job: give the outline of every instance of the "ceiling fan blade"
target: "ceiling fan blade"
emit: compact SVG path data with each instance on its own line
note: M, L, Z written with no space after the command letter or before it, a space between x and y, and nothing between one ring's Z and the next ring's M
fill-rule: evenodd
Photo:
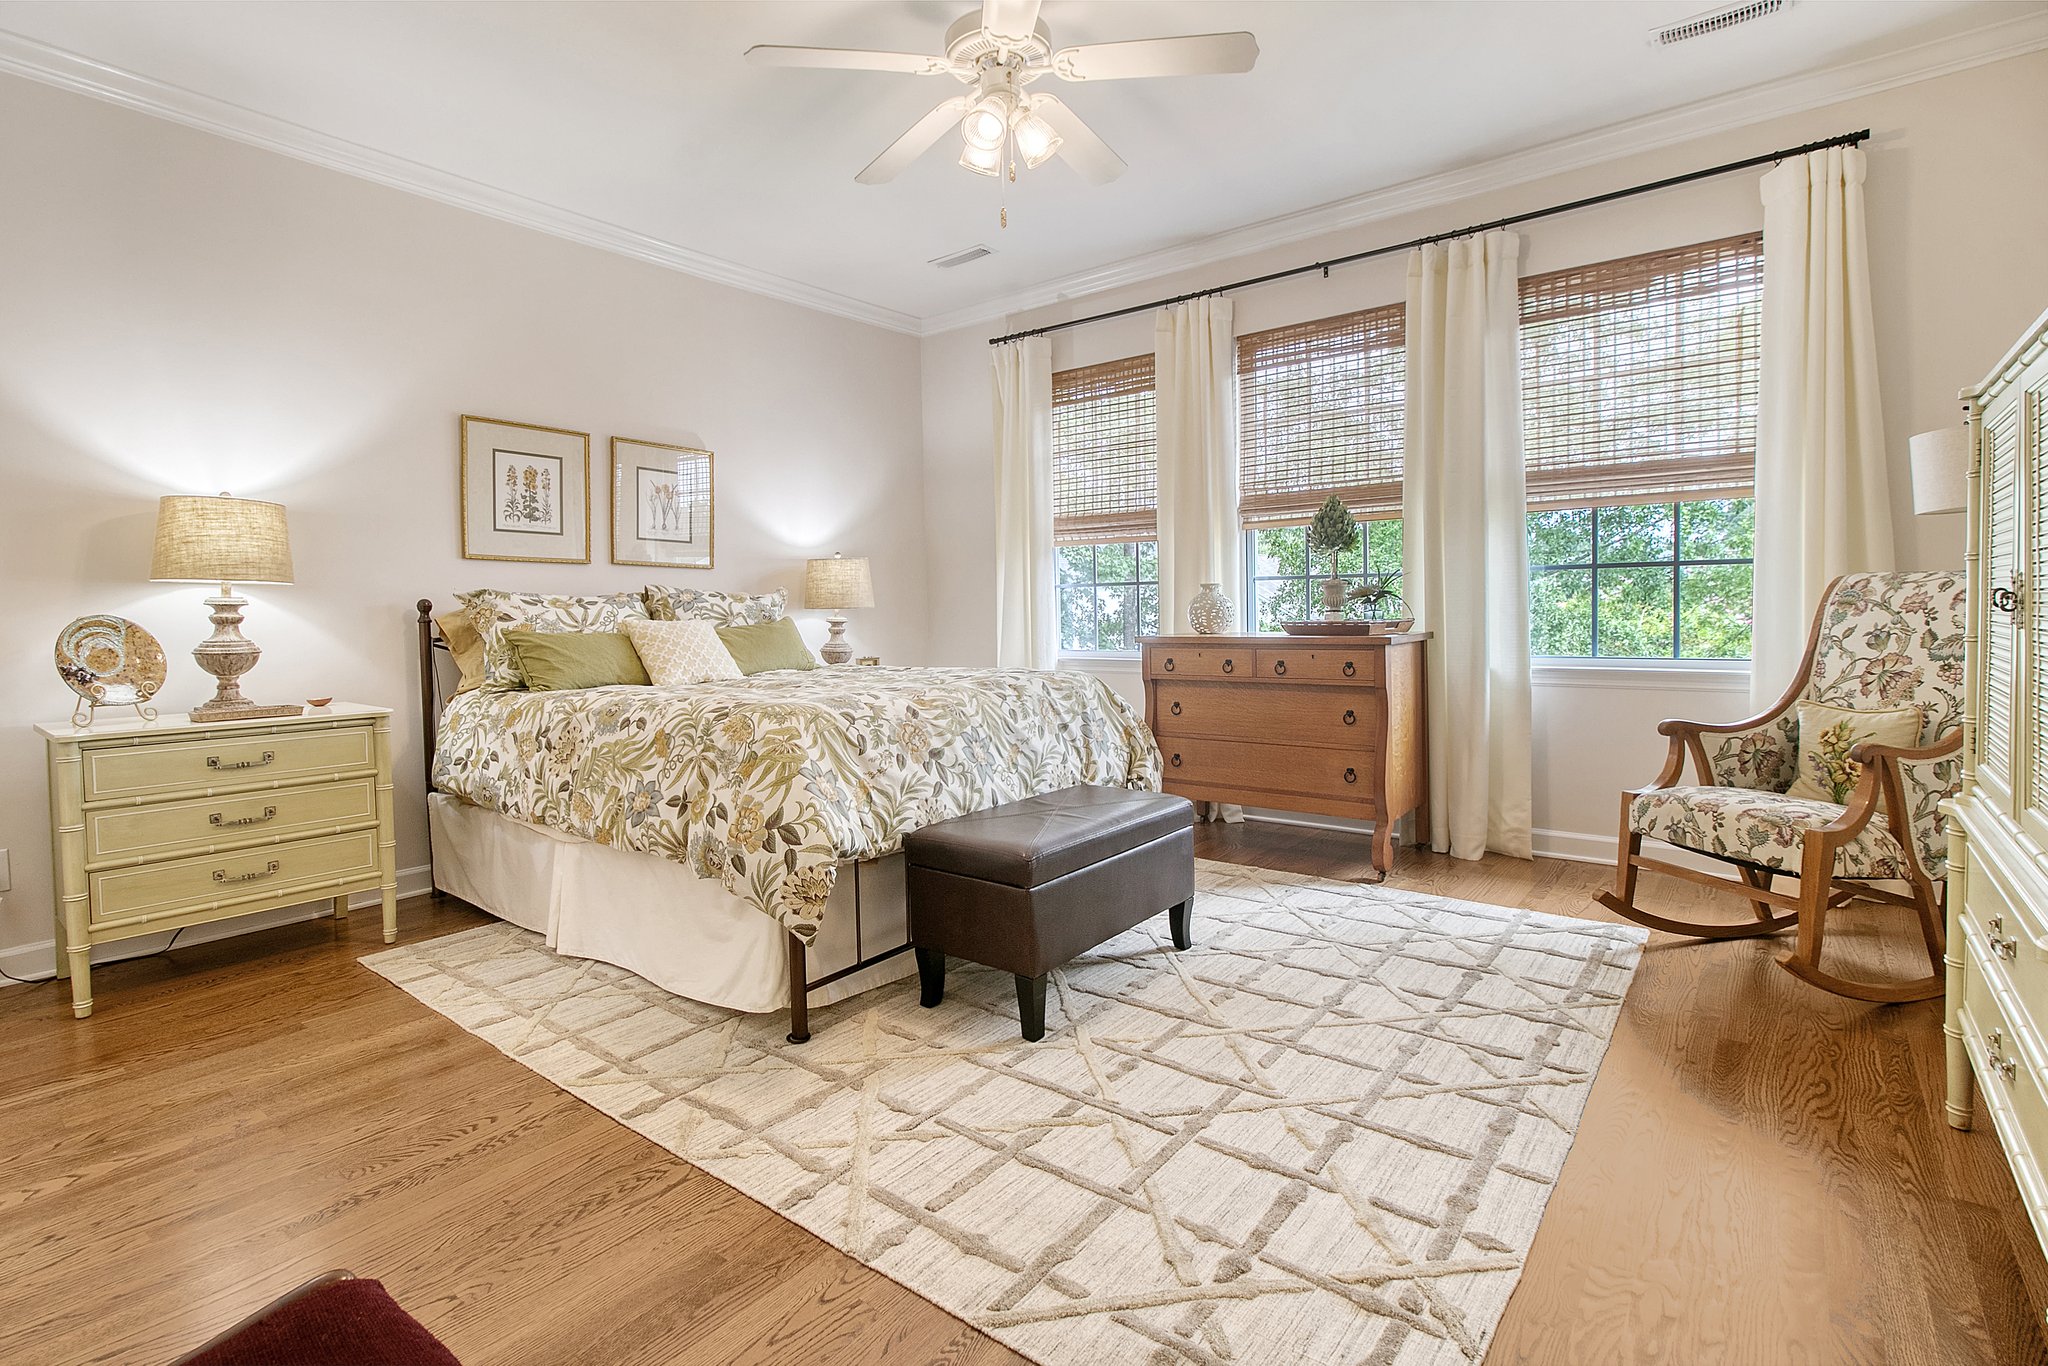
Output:
M1108 183L1122 174L1127 167L1124 161L1068 107L1056 97L1048 94L1033 96L1032 109L1049 124L1062 140L1058 155L1066 159L1083 178L1095 184Z
M773 45L757 45L746 50L745 58L756 66L884 71L920 75L942 75L951 73L951 64L946 57L894 52Z
M1258 57L1258 46L1251 32L1235 32L1160 38L1069 47L1054 53L1050 61L1055 74L1069 81L1127 79L1250 71Z
M882 184L891 180L934 144L947 129L957 124L971 102L966 96L957 96L943 102L927 113L856 176L856 182L864 184Z
M982 0L982 28L989 33L1021 43L1029 39L1034 33L1040 8L1040 0Z

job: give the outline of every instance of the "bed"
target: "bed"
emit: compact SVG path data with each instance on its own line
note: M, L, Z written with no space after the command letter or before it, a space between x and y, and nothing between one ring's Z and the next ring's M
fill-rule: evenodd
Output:
M902 836L924 824L1079 783L1158 789L1161 756L1140 716L1092 676L1020 670L844 666L774 672L680 688L621 686L554 692L466 692L444 699L436 656L446 652L428 600L420 600L417 627L434 886L547 938L559 954L608 961L689 998L751 1012L788 1007L792 1042L807 1038L807 1010L910 972L900 853Z

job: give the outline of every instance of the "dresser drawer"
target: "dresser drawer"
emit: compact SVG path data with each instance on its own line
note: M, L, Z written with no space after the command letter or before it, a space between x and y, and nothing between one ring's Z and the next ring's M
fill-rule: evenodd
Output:
M1164 737L1161 742L1166 790L1173 791L1177 783L1202 785L1276 797L1310 797L1325 801L1358 802L1363 816L1371 814L1376 756L1366 749L1348 750L1238 741Z
M2016 1168L2023 1162L2032 1168L2048 1148L2048 1092L2044 1092L2040 1060L2040 1039L2012 1018L2014 1003L2004 986L1996 959L1987 958L1985 942L1973 934L1966 939L1964 1001L1957 1016L1985 1102L1993 1112L2002 1140Z
M376 829L356 832L89 874L89 916L94 926L144 915L157 916L203 908L225 901L260 898L275 901L295 888L306 888L310 900L338 883L374 881L379 875Z
M1210 682L1156 683L1153 727L1162 744L1170 737L1188 736L1370 750L1378 732L1381 698L1377 692L1354 688L1275 689L1252 684Z
M1281 682L1335 682L1379 686L1383 681L1383 650L1377 648L1344 650L1324 648L1263 648L1257 651L1256 669L1259 679Z
M338 781L212 797L92 809L86 816L86 852L89 865L163 858L326 830L343 825L375 823L375 785L369 777Z
M180 796L267 785L285 779L370 769L374 766L373 731L367 726L331 730L227 735L205 740L85 749L82 755L84 800L90 802L165 794Z
M1154 650L1147 655L1148 677L1159 678L1213 677L1251 677L1255 667L1255 651L1246 648L1232 649L1218 647L1188 649L1166 648Z

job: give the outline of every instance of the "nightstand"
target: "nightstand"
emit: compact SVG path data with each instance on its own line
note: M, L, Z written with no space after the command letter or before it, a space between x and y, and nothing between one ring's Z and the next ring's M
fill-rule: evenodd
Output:
M351 893L381 891L385 943L396 938L395 847L388 708L336 704L298 717L195 724L186 717L37 726L48 747L57 975L70 978L74 1016L91 1014L90 949L99 944L325 899L344 917Z

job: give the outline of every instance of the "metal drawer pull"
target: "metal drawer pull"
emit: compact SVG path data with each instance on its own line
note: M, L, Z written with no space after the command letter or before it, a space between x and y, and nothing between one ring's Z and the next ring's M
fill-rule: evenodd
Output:
M1994 939L1992 944L1993 950L1996 955L2009 961L2016 961L2017 956L2018 942L2016 937L2007 937L2000 939Z
M225 762L218 756L209 756L206 762L208 768L219 771L238 770L266 766L274 761L275 756L274 751L265 750L259 759Z
M1182 764L1182 758L1180 754L1176 753L1171 756L1171 765L1179 768Z
M1344 725L1351 726L1356 724L1355 710L1347 709L1343 714L1342 720Z
M1226 674L1230 674L1234 673L1234 659L1227 657L1223 660L1222 672Z
M1274 671L1276 675L1283 676L1287 673L1287 667L1285 659L1275 660Z
M266 806L261 814L231 819L226 819L221 812L212 813L209 818L210 825L219 828L229 828L250 826L263 823L275 818L278 810L273 806Z
M279 863L272 859L264 869L231 875L222 870L216 870L213 874L213 879L216 883L229 884L249 882L276 874L280 869Z
M1346 660L1343 666L1342 672L1345 677L1350 677L1355 676L1356 668L1354 661Z
M1176 701L1171 704L1170 711L1171 715L1178 716L1182 714L1182 702Z
M1344 781L1348 784L1355 784L1357 780L1357 776L1355 768L1347 768L1344 772Z
M2002 1045L2003 1041L2002 1028L1989 1031L1985 1038L1987 1065L2000 1074L2009 1085L2015 1078L2017 1067L2015 1061L2002 1055Z
M1173 657L1166 657L1162 666L1162 671L1170 673L1175 671L1175 661Z

